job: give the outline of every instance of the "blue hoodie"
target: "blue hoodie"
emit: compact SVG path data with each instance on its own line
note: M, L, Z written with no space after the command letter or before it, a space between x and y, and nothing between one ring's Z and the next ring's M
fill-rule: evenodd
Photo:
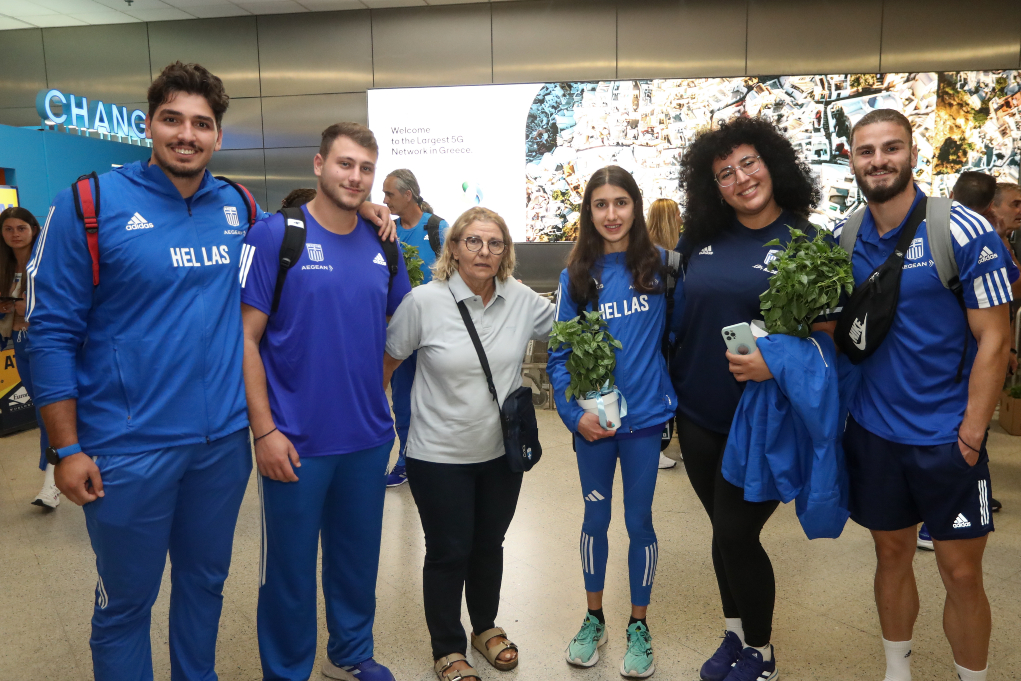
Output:
M99 221L100 284L93 287L92 263L81 218L77 216L70 188L60 192L54 200L28 266L29 282L26 313L32 328L31 356L36 401L41 407L65 399L77 399L78 433L83 450L90 455L124 455L214 440L248 426L242 374L243 347L238 274L241 247L247 228L247 209L238 192L206 171L198 191L186 201L158 166L138 161L100 176Z
M774 378L760 382L749 382L742 395L733 420L722 463L722 471L726 481L743 488L746 501L779 500L786 503L796 499L796 512L808 539L839 537L848 517L848 482L841 441L846 413L847 395L838 381L837 353L832 339L824 332L815 332L809 340L777 333L757 340L757 345Z
M599 309L611 335L622 343L623 348L615 351L617 362L613 375L617 386L627 403L627 412L617 433L617 437L652 427L660 427L674 416L677 402L661 347L665 327L666 296L662 294L638 294L633 290L631 276L625 264L625 253L614 253L603 256L595 267L601 269L599 292ZM548 372L553 385L557 410L566 426L573 432L577 432L578 422L585 412L573 397L569 400L564 396L571 379L565 364L571 351L562 346L549 353ZM578 316L578 309L569 292L569 277L566 268L561 274L557 297L556 321L566 321ZM683 296L680 281L676 290L672 327L676 328L680 320L679 310Z

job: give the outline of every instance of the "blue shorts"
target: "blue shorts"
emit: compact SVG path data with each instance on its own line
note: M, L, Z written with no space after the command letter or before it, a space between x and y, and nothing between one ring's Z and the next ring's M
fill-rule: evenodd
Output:
M850 513L853 520L867 529L878 531L896 531L924 522L930 535L937 540L967 539L984 536L994 529L990 511L990 478L985 439L982 444L979 459L975 466L969 466L956 443L928 446L914 446L892 442L870 432L849 416L843 440L850 486Z

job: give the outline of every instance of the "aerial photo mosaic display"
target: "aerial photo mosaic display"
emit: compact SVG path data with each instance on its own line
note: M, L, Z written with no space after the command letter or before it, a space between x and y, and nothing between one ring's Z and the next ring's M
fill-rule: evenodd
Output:
M450 220L470 205L485 205L503 214L518 241L562 241L575 239L584 184L596 169L617 163L634 174L647 203L659 198L681 199L677 183L680 155L699 130L744 115L768 117L781 127L819 175L823 198L810 220L829 226L862 203L849 164L849 129L867 112L884 107L899 110L911 120L919 153L915 177L924 190L946 196L961 171L970 169L988 172L1004 181L1018 182L1021 135L1021 71L992 71L638 80L382 90L369 91L369 119L380 140L380 171L409 166L418 176L425 196ZM429 137L386 134L406 130L427 130Z

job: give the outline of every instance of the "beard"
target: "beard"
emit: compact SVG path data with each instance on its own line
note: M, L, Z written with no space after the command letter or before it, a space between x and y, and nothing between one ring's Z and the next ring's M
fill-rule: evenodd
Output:
M190 179L202 174L206 169L204 165L196 167L180 165L168 159L163 157L162 148L158 152L156 147L154 147L154 157L158 166L165 170L170 176L180 179ZM196 156L201 153L201 149L195 148Z
M869 185L867 176L860 175L856 170L854 174L859 188L869 203L881 204L889 201L900 194L911 184L913 179L912 169L906 164L889 184L876 187ZM887 167L883 169L891 169Z
M341 191L338 187L331 185L322 185L322 191L335 205L344 210L354 211L358 209L367 198L368 192L363 192L358 198L354 198Z

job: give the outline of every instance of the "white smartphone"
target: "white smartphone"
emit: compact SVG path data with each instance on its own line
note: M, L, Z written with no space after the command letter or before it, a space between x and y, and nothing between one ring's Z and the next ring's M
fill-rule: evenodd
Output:
M756 345L756 341L749 324L745 322L729 326L722 329L723 336L728 349L731 353L739 355L746 355L751 354L755 351Z

